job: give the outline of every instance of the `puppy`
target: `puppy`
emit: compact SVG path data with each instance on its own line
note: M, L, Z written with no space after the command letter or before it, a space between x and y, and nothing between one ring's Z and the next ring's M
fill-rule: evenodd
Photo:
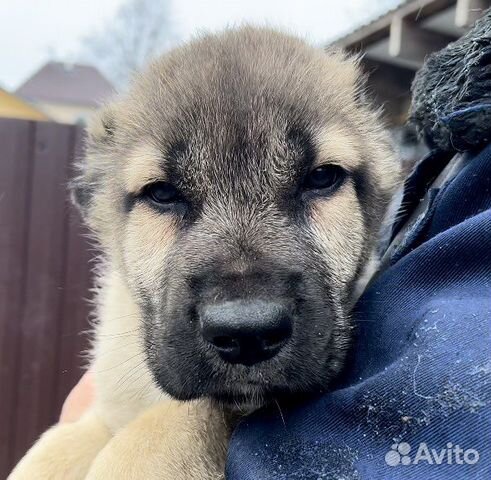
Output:
M337 51L320 51L295 38L267 29L244 28L202 37L163 56L135 80L129 92L104 109L90 127L86 157L74 186L74 197L103 252L98 271L97 319L90 367L96 379L95 405L76 423L54 427L39 440L14 471L10 479L158 478L187 479L221 478L229 433L237 413L297 394L325 391L343 364L352 331L348 312L375 247L380 227L398 180L398 167L378 113L364 99L357 61Z

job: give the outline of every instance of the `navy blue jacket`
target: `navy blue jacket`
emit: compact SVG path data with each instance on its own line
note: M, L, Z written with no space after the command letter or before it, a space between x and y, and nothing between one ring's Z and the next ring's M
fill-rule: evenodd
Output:
M480 152L465 154L465 165L451 181L429 195L432 200L427 211L407 233L405 240L393 254L389 265L368 288L358 303L354 313L357 326L356 340L342 384L333 391L289 409L283 408L283 419L276 407L259 412L244 420L234 432L228 453L227 478L231 480L296 479L392 479L491 479L491 216L491 145ZM420 199L432 169L440 169L449 158L434 153L424 160L408 183L406 204Z

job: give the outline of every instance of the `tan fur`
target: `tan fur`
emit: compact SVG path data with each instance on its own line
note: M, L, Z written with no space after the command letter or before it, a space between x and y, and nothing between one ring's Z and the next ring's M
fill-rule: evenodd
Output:
M159 164L160 153L156 148L145 143L141 143L135 147L133 151L128 156L128 160L125 166L123 175L126 191L130 193L137 193L146 185L155 181L166 181L165 177Z
M335 258L343 255L345 260L342 264L333 262L334 268L338 269L334 273L341 282L347 283L353 279L356 273L357 261L360 255L363 236L364 235L363 216L352 185L346 184L340 194L317 203L313 213L314 221L311 226L315 231L315 236L318 240L320 247L325 251L325 255Z
M110 429L114 433L134 419L140 412L159 401L167 398L155 385L145 362L141 334L141 315L126 286L120 275L115 272L109 272L104 283L101 287L99 299L100 304L98 315L101 320L96 327L92 367L97 395L94 409Z
M319 154L316 160L316 166L320 166L329 163L334 163L345 167L348 171L352 171L362 163L362 159L360 153L357 148L357 144L353 137L353 134L349 132L348 128L337 124L331 124L318 134Z
M163 217L147 206L142 205L135 208L138 209L137 215L133 215L127 226L124 238L122 239L124 244L124 251L123 260L129 272L141 283L150 282L149 288L152 288L154 284L154 279L158 277L161 265L166 261L166 257L167 251L171 245L176 234L176 229L171 218Z
M111 434L107 427L94 414L88 414L75 423L55 426L43 434L36 444L27 453L9 476L9 480L84 480L94 459L111 438Z
M109 479L128 480L136 479L155 480L186 480L190 479L213 480L223 479L222 461L224 457L229 434L229 429L224 418L218 412L211 409L204 402L187 404L171 401L152 407L117 433L110 443L100 453L85 480L105 480ZM210 443L214 444L210 451Z

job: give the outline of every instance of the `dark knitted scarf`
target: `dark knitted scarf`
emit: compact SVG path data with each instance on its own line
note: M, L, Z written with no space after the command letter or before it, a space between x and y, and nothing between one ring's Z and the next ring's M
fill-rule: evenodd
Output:
M491 141L491 10L490 8L468 33L442 50L429 56L421 70L417 74L412 86L412 96L411 120L430 147L446 151L461 151L475 149Z

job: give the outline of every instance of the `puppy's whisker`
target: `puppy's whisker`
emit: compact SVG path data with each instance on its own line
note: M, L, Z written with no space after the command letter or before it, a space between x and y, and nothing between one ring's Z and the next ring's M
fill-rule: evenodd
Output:
M140 362L140 363L131 369L124 375L120 379L116 384L116 388L120 391L128 390L125 387L134 379L138 377L141 373L145 371L144 362Z
M97 336L101 338L115 338L134 337L137 333L142 331L142 328L137 328L139 329L135 329L123 332L118 333L98 334Z
M117 345L112 348L105 348L101 354L99 355L98 353L98 358L103 358L121 350L124 349L131 347L137 346L141 346L142 344L141 340L139 339L132 339L132 340L125 343L122 343L118 342ZM139 353L138 351L137 355L141 355L140 351ZM110 343L114 343L116 342L112 342Z
M95 372L98 373L103 373L117 369L124 365L142 355L139 352L131 357L126 359L125 360L110 367L102 369L96 369Z
M283 425L285 428L286 430L286 424L284 416L279 403L277 399L275 398L274 397L274 402L276 405L278 409Z

